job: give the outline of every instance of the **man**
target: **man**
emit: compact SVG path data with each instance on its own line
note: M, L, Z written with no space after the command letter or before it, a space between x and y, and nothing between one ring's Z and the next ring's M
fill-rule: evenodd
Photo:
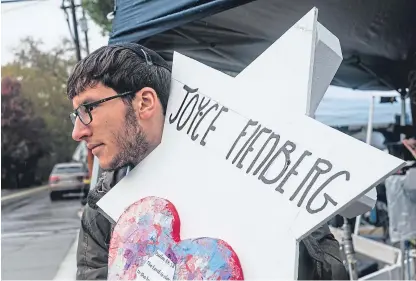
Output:
M77 279L106 279L108 254L111 233L114 226L97 207L96 203L103 196L126 174L127 170L135 166L160 143L170 88L170 70L166 62L155 52L137 44L125 44L102 47L78 63L69 78L67 90L68 97L72 100L74 111L70 116L74 125L72 136L75 141L86 141L88 147L99 160L100 167L105 171L94 189L90 191L83 214L81 225L77 255ZM339 246L326 224L304 240L300 248L300 279L347 279L346 271L339 257Z

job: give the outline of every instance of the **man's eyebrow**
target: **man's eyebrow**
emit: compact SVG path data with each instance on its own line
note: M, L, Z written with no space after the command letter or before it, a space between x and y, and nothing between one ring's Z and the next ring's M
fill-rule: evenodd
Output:
M83 105L93 102L97 101L96 100L91 98L87 98L85 99L81 102L78 104L76 108L73 108L73 110L74 110L80 106Z
M96 100L91 98L87 98L83 100L80 104L81 105L83 105L93 102L97 101Z

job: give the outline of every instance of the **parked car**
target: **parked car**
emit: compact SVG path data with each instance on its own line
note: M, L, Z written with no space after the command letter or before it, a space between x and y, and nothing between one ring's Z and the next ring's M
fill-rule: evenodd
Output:
M84 198L88 195L89 189L89 179L87 166L83 163L73 162L67 163L60 163L55 165L50 175L49 180L49 184L50 198L52 201L56 200L60 198L66 194L76 194L81 197L82 195Z

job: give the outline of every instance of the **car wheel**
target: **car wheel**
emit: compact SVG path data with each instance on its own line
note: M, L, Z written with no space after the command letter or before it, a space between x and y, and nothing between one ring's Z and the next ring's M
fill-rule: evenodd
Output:
M50 199L51 201L55 201L59 199L60 199L61 195L59 193L55 192L51 192L50 195Z

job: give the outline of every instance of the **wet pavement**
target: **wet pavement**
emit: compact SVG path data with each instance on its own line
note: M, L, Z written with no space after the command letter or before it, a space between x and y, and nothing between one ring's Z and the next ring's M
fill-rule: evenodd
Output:
M68 199L52 202L51 203L47 189L24 196L7 200L2 200L1 227L1 272L2 280L50 280L54 278L60 265L64 259L75 240L80 224L79 213L81 206L79 199Z

